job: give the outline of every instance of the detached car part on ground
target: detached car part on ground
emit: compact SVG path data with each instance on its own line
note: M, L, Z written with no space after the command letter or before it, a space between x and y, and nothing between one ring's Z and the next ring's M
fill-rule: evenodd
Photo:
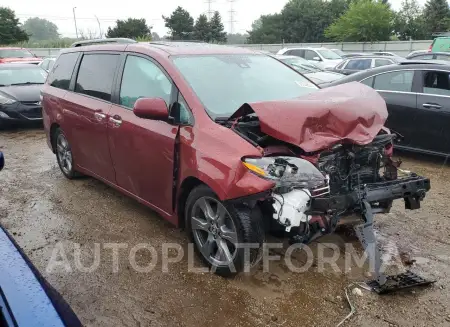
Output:
M272 58L243 49L215 46L174 46L143 44L131 44L123 47L128 56L138 53L150 56L161 65L174 82L169 88L171 100L138 94L134 103L128 109L115 98L108 102L97 100L76 90L77 73L83 77L83 50L89 61L96 57L96 47L74 48L61 55L75 55L74 66L67 71L70 82L68 91L52 86L51 75L43 89L43 115L48 144L55 153L61 170L66 177L73 178L80 173L95 177L152 208L175 225L186 228L200 257L220 275L228 276L245 269L245 250L240 244L256 244L256 248L250 251L250 264L258 262L267 231L282 231L294 242L307 243L334 231L340 218L354 214L361 216L360 239L372 257L377 259L377 286L384 291L400 286L390 282L379 272L380 260L378 252L371 252L367 242L375 242L372 222L374 213L388 212L394 199L404 199L408 209L417 209L430 187L429 179L410 173L398 177L398 163L392 161L394 135L382 127L387 117L386 103L376 91L357 82L320 90L294 70ZM126 63L112 65L110 76L126 76ZM203 83L209 75L217 76L215 90ZM98 58L96 67L99 75L109 67L100 67L105 60ZM292 99L245 103L249 99ZM179 98L183 100L186 119L178 118L182 109ZM116 46L102 46L102 50L121 50ZM120 83L113 84L113 92L119 94ZM52 72L57 75L58 59ZM106 109L100 113L98 108L103 105ZM86 121L96 121L95 125L89 125Z
M59 293L48 283L33 265L8 232L0 225L0 326L5 327L77 327L82 325L75 314ZM2 170L4 165L4 160L3 153L0 151L0 170Z

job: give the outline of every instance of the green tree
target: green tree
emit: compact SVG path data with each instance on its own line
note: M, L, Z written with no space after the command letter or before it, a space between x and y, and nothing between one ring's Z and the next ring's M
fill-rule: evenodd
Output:
M109 27L106 36L109 38L117 38L119 37L136 39L137 38L146 39L151 37L151 27L147 26L145 18L139 19L129 18L126 20L117 20L116 24L113 28Z
M8 8L4 7L0 7L0 44L4 44L4 45L17 43L19 42L28 41L29 38L27 34L22 28L18 18L16 18L14 11Z
M323 31L347 10L350 0L290 0L284 7L280 14L267 15L263 16L252 25L252 30L249 34L248 42L255 43L279 43L283 41L288 42L318 42L327 41Z
M59 38L58 27L53 23L45 19L38 18L37 17L27 19L23 25L23 28L28 35L31 41L54 40Z
M281 43L283 40L283 25L282 18L281 14L270 14L268 15L263 15L257 20L253 22L251 31L248 31L247 43L260 44Z
M446 0L429 0L425 3L425 7L423 13L424 19L427 23L428 29L429 34L440 32L445 32L449 30L450 24L450 11L449 6Z
M404 0L402 3L402 7L399 12L396 13L394 17L394 28L395 34L399 40L411 40L409 39L417 40L426 39L428 36L427 30L427 26L423 17L422 11L417 1L418 0Z
M209 23L209 27L211 32L211 41L217 43L225 43L227 40L227 34L224 30L224 26L222 22L222 19L219 12L215 11Z
M283 37L286 42L321 42L326 40L324 30L338 18L347 9L348 5L347 1L343 0L334 0L330 1L320 0L290 0L285 6L282 11L283 31Z
M325 34L328 37L337 41L368 42L389 40L393 29L393 14L389 7L381 2L368 0L359 0L361 1L351 3L348 11L340 17L330 26L326 29Z
M180 6L175 9L175 11L168 17L162 16L165 22L165 26L169 29L171 36L170 38L173 40L192 40L194 32L194 20L188 11L187 11Z
M203 14L201 14L197 19L194 28L193 39L199 41L209 42L211 38L211 32L210 25L208 21L207 16Z

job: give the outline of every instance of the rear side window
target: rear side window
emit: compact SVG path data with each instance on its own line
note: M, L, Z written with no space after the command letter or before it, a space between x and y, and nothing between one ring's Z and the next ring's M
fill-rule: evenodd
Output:
M349 60L349 61L346 66L345 69L358 70L365 70L370 68L371 66L372 59L352 59L354 60Z
M51 86L62 89L67 90L69 89L70 82L75 65L78 58L79 54L78 52L73 52L71 53L62 54L55 63L51 73L48 78L48 82Z
M393 64L394 63L390 60L386 59L375 59L375 67L379 67L381 66Z
M119 60L119 55L113 54L85 54L82 59L78 74L75 88L75 92L84 94L98 98L107 101L111 101L111 97L113 81Z
M374 89L379 90L383 90L405 92L410 92L412 88L413 79L414 75L414 71L399 71L395 72L391 72L378 75L375 78L374 85Z

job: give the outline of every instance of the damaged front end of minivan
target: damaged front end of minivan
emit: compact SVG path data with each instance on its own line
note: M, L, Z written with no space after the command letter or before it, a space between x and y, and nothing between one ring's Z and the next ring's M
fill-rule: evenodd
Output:
M373 288L380 293L404 287L430 283L411 273L387 277L380 272L381 258L376 246L370 246L375 240L373 225L373 214L388 213L394 200L404 199L406 209L417 210L430 187L430 179L400 169L400 161L394 161L392 157L395 135L383 127L388 116L385 101L373 90L357 82L319 91L295 100L262 102L244 105L223 124L257 147L262 155L258 157L242 157L242 164L249 170L260 177L274 182L274 188L264 197L258 199L257 204L261 206L268 229L280 229L287 233L292 243L308 243L324 235L334 232L339 222L345 217L354 216L360 217L361 223L354 228L369 257L375 260L375 279L372 283Z

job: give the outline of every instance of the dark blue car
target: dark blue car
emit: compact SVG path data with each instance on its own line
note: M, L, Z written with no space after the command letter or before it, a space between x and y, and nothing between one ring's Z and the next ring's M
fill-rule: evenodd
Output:
M36 269L11 236L1 225L0 228L0 327L65 327L82 326L78 318L62 297L43 277ZM4 160L3 153L0 151L0 171L4 166Z

